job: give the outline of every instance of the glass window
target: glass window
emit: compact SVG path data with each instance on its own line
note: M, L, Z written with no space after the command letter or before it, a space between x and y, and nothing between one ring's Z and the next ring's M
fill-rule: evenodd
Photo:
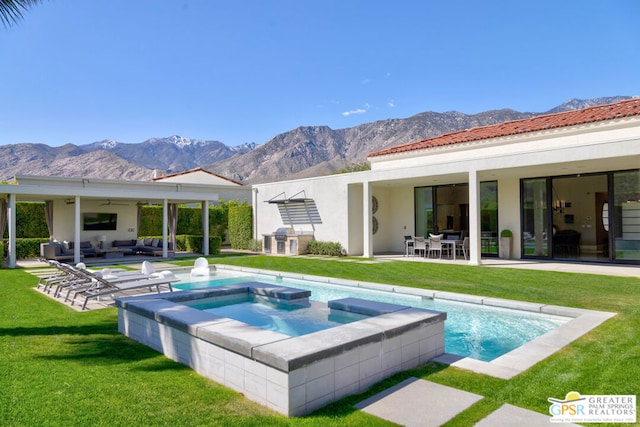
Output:
M498 255L498 185L496 181L480 182L480 190L481 242L481 250L483 255Z
M438 233L453 234L461 235L461 233L468 233L469 225L468 208L469 210L468 202L469 198L468 193L468 184L455 184L436 187L436 204L435 217L436 215L435 229Z
M640 260L640 170L617 172L613 174L614 196L614 205L611 213L611 229L613 232L613 242L615 250L615 260L632 260L636 261Z
M414 189L415 211L415 236L427 236L433 229L433 187L418 187Z
M521 238L523 245L523 256L548 256L548 227L547 184L547 178L522 179L522 207L523 211L522 216L522 234Z

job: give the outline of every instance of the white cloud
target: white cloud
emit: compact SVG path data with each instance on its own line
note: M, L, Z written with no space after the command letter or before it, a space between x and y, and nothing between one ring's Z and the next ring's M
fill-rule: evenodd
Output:
M395 106L395 102L394 100L390 100L387 102L387 106L390 108L394 108Z
M356 109L354 110L346 111L341 114L344 116L349 116L355 114L362 114L366 113L367 110L363 109Z

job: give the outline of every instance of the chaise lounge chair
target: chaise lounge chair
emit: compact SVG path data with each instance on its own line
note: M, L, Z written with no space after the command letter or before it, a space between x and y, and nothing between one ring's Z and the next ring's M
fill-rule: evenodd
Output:
M90 299L98 299L102 296L114 297L115 295L123 292L148 288L151 293L154 289L161 294L161 288L166 288L171 292L173 291L172 284L180 280L174 276L170 277L148 277L132 276L128 277L124 276L117 279L106 280L100 277L96 277L92 285L76 292L71 302L71 306L82 297L83 303L82 310L85 310L87 304Z

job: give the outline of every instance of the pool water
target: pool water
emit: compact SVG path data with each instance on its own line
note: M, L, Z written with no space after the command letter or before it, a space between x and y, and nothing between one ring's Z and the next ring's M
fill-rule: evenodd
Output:
M483 361L490 361L517 348L538 337L560 326L571 319L566 317L459 302L428 298L396 292L390 292L287 278L283 279L272 276L231 271L219 269L209 279L191 282L188 274L184 276L178 275L183 281L173 288L184 290L243 283L254 281L292 287L311 291L310 300L325 303L330 300L351 297L447 312L447 319L445 323L445 340L446 352ZM264 311L263 315L274 318L276 313ZM281 322L271 318L270 322Z
M247 293L202 300L184 303L185 305L223 317L236 320L265 329L295 337L342 325L366 318L368 316L328 308L326 304L315 301L292 303L283 302Z

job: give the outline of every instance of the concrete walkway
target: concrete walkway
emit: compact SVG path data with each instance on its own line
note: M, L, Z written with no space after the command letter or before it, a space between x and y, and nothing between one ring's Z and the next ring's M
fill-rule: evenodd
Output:
M527 269L532 270L605 275L611 276L634 277L640 278L640 266L636 265L613 264L609 263L573 262L541 261L535 260L508 260L496 258L482 258L480 267ZM447 264L462 265L469 265L469 261L461 259L454 260L442 259L431 259L415 256L404 256L400 254L387 254L383 255L376 255L373 259L381 262L393 260L397 261L418 262Z
M417 378L410 378L393 387L355 405L356 408L375 416L408 427L437 427L447 422L470 407L477 402L483 399L483 396ZM511 405L505 404L475 425L479 427L541 427L551 425L550 416ZM575 424L554 423L553 425L570 426Z

